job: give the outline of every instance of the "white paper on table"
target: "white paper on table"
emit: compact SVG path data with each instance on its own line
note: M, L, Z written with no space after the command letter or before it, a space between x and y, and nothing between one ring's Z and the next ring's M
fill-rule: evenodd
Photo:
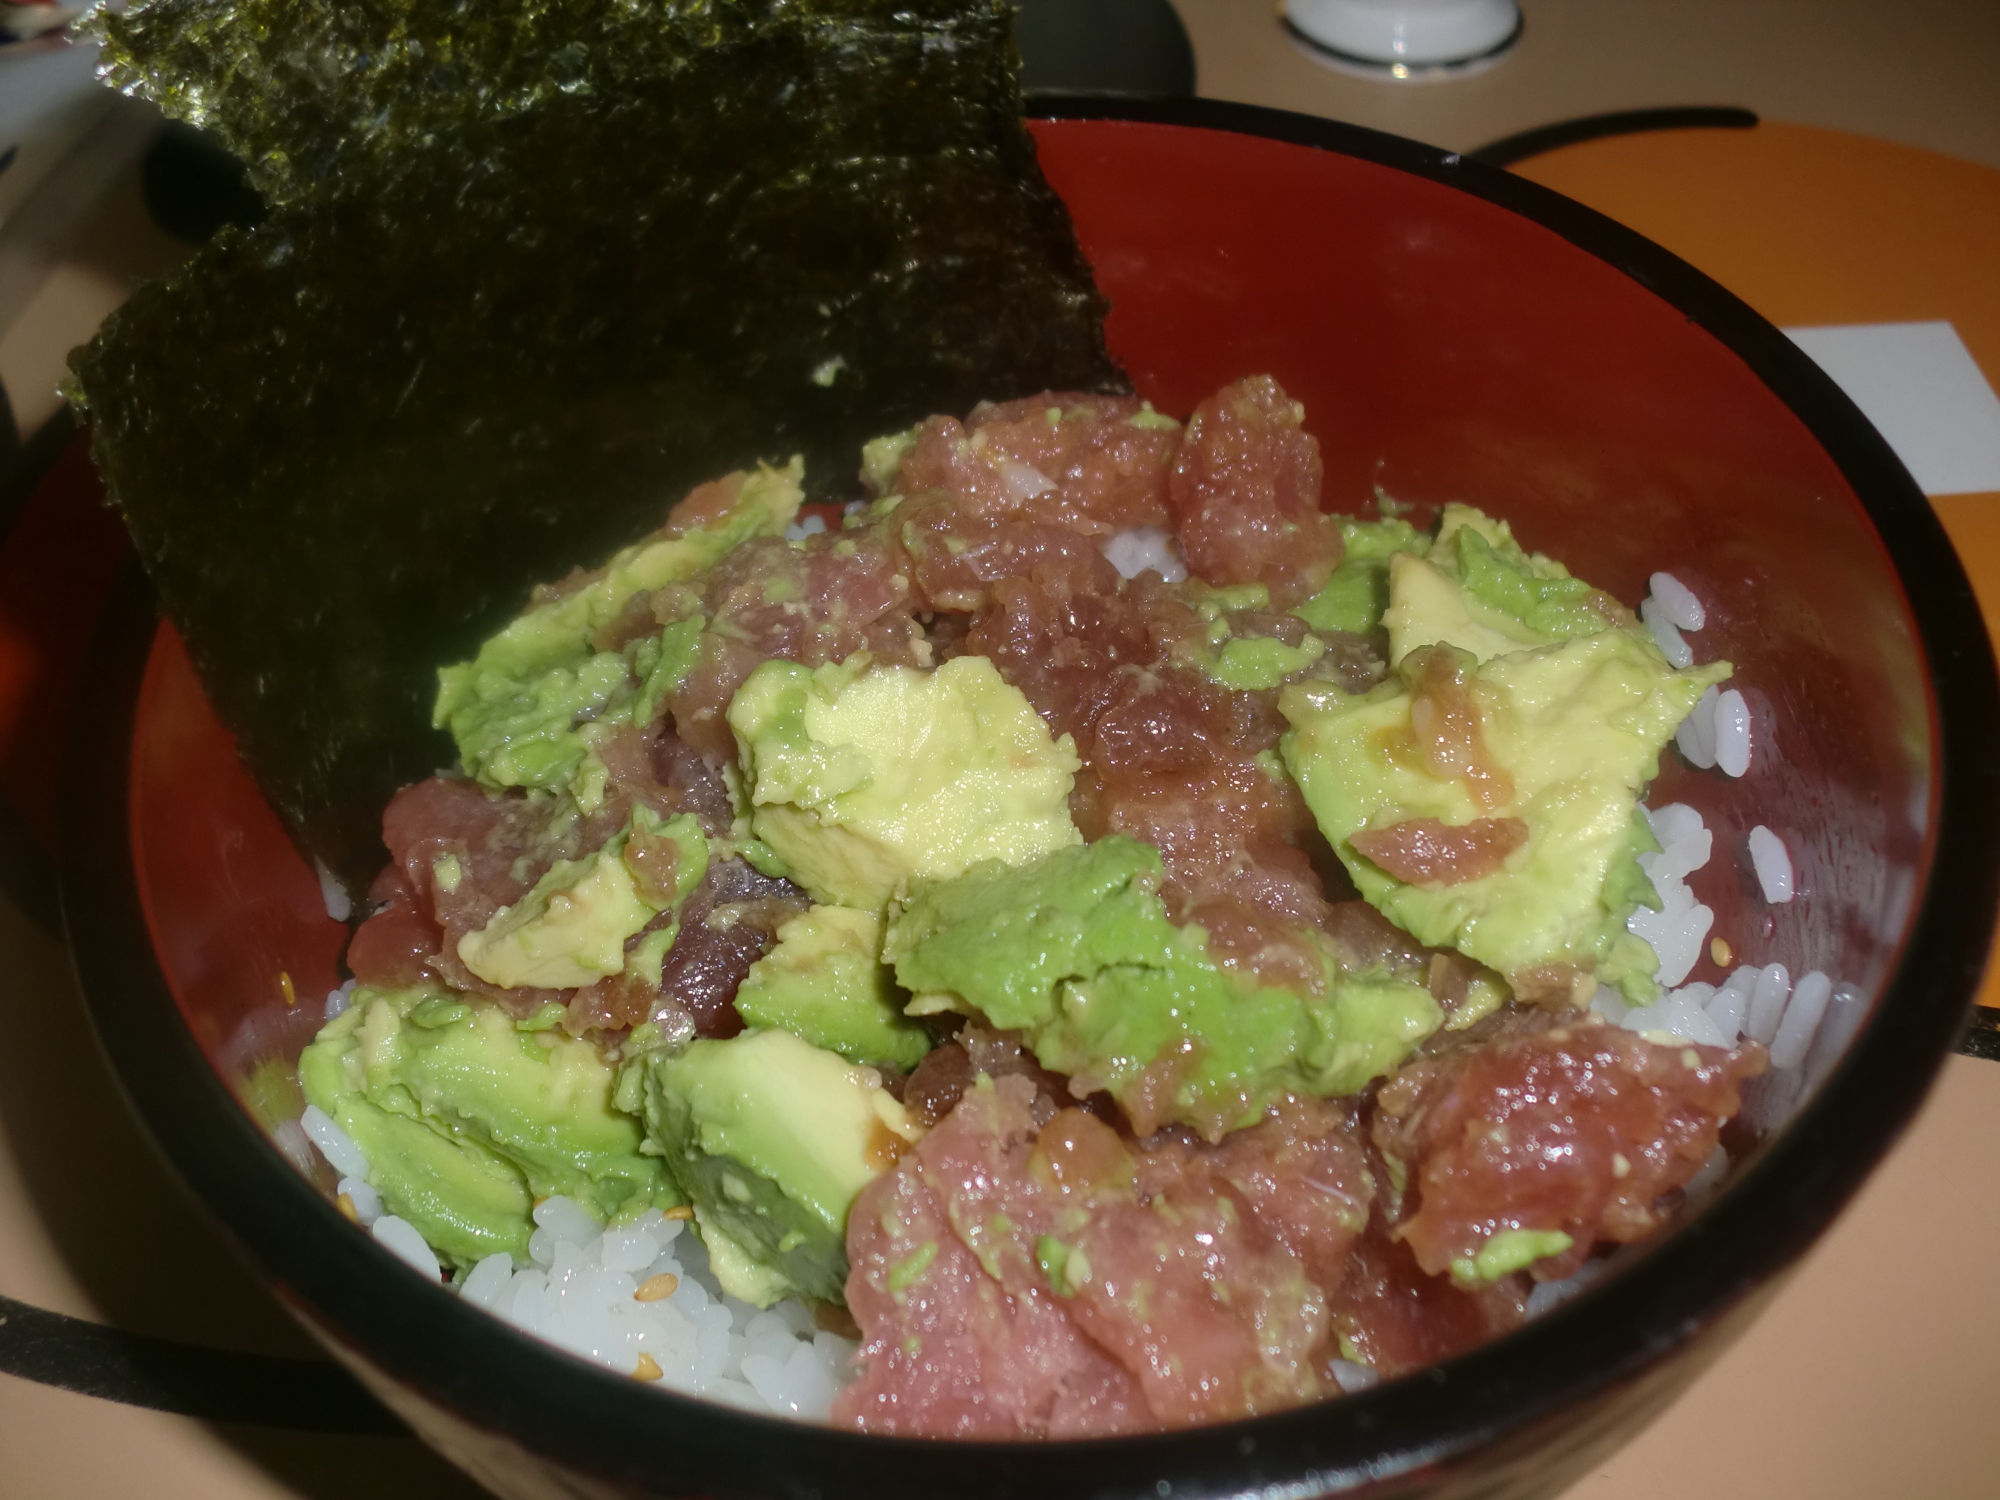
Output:
M1927 496L2000 491L2000 400L1949 321L1790 328L1783 331L1834 379L1881 433Z

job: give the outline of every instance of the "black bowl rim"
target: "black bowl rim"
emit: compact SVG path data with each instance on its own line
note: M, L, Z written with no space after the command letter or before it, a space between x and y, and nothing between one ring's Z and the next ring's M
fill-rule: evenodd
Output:
M1141 1438L1054 1443L960 1443L873 1437L773 1419L649 1391L533 1340L405 1274L364 1239L279 1155L213 1071L182 1021L151 948L138 896L128 824L129 756L137 694L155 629L149 598L136 582L119 597L98 636L63 789L62 895L67 938L86 1000L123 1088L169 1161L268 1279L334 1341L365 1352L379 1373L461 1420L574 1470L635 1486L718 1496L866 1497L1242 1494L1280 1485L1287 1494L1328 1494L1381 1481L1394 1491L1477 1461L1480 1450L1629 1386L1795 1261L1841 1209L1913 1116L1961 1029L1985 961L2000 885L2000 760L1987 751L2000 727L2000 680L1973 591L1930 505L1881 437L1819 367L1743 302L1667 251L1590 209L1517 176L1417 142L1315 117L1217 101L1037 96L1037 117L1160 124L1256 136L1359 158L1459 189L1534 221L1638 281L1730 348L1808 426L1859 496L1901 578L1927 581L1907 602L1931 671L1937 776L1933 851L1897 969L1874 1013L1815 1096L1719 1199L1626 1272L1517 1332L1424 1373L1349 1398L1243 1422Z

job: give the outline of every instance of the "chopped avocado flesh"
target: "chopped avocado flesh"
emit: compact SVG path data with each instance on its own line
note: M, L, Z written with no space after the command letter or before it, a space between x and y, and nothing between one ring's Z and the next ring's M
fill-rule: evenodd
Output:
M903 1014L904 997L880 956L882 923L876 914L835 906L816 906L777 929L777 946L750 968L735 997L736 1009L750 1027L783 1029L815 1045L862 1064L891 1064L907 1073L931 1050L929 1032Z
M298 1073L307 1099L333 1118L370 1159L370 1179L390 1212L408 1220L449 1263L466 1267L499 1250L525 1260L534 1201L562 1193L606 1221L684 1202L658 1157L643 1153L639 1122L612 1107L614 1070L593 1044L554 1032L527 1036L501 1007L423 988L382 993L365 987L302 1053Z
M1551 560L1521 553L1518 547L1503 549L1490 545L1479 531L1468 528L1459 531L1457 551L1462 586L1469 597L1520 621L1530 632L1552 639L1599 633L1613 622L1591 602L1599 592Z
M1269 609L1269 588L1261 584L1216 587L1195 579L1180 586L1183 598L1208 625L1205 638L1194 638L1178 648L1183 660L1223 687L1238 691L1262 691L1281 686L1287 679L1313 665L1327 651L1326 641L1307 633L1296 647L1272 636L1239 633L1228 617L1238 611L1262 612Z
M1461 1288L1470 1290L1531 1266L1535 1261L1570 1250L1574 1243L1572 1236L1560 1231L1536 1231L1513 1229L1494 1233L1473 1257L1463 1257L1451 1262L1450 1273L1453 1282Z
M1326 651L1326 643L1316 635L1306 634L1299 646L1291 646L1274 637L1233 636L1220 647L1206 671L1210 678L1221 686L1238 691L1266 690L1280 686L1290 677L1314 664Z
M642 1071L647 1134L694 1205L716 1275L727 1292L762 1306L794 1292L832 1302L843 1301L847 1264L844 1239L848 1210L863 1187L892 1166L903 1144L921 1134L875 1074L783 1031L766 1029L723 1040L699 1040L675 1056L653 1051L633 1064Z
M1391 662L1396 662L1417 646L1446 641L1480 659L1605 630L1621 619L1630 620L1604 593L1570 574L1560 562L1521 549L1507 524L1467 505L1446 506L1437 537L1421 563L1410 553L1390 560L1390 604L1384 618L1391 632Z
M1035 1247L1036 1260L1052 1292L1060 1298L1074 1297L1078 1284L1088 1276L1072 1278L1071 1271L1088 1268L1086 1260L1081 1268L1074 1265L1082 1253L1052 1235L1045 1234L1038 1237Z
M917 443L923 427L920 423L904 431L877 437L863 444L860 476L873 496L885 496L894 492L896 479L903 459Z
M661 703L685 678L695 663L703 622L698 615L665 625L658 636L643 638L632 652L632 667L639 684L630 703L628 718L631 724L642 727L651 723Z
M523 899L499 911L484 928L461 937L457 955L477 977L504 988L566 989L586 985L625 970L627 941L644 930L662 911L677 910L707 871L707 843L694 819L686 813L665 821L643 806L634 808L624 828L586 858L556 863ZM636 838L652 851L674 850L670 886L662 887L657 859L635 868Z
M1316 596L1291 611L1315 630L1364 634L1378 628L1388 604L1390 557L1399 552L1421 557L1429 550L1430 538L1402 519L1388 518L1373 522L1343 517L1339 523L1344 546L1341 562Z
M1389 559L1389 606L1382 619L1390 640L1390 662L1395 665L1420 646L1445 643L1482 661L1535 648L1546 643L1518 622L1475 612L1457 585L1429 561L1400 552Z
M594 579L560 598L530 609L484 643L473 660L441 668L433 722L453 734L466 771L491 788L522 787L554 789L566 786L582 767L597 725L649 721L660 699L689 668L697 626L677 620L659 637L642 639L624 652L592 649L593 636L616 619L633 595L697 576L737 544L753 536L783 534L802 501L803 464L796 458L782 471L764 467L743 477L733 503L717 518L679 534L636 544L619 551Z
M892 1295L905 1294L911 1286L920 1280L936 1258L939 1248L937 1240L927 1240L907 1257L892 1268L886 1279L886 1286Z
M1024 1032L1042 1065L1071 1077L1075 1091L1110 1090L1144 1134L1168 1120L1189 1125L1212 1139L1255 1122L1282 1092L1335 1095L1356 1091L1397 1064L1442 1022L1440 1009L1424 987L1381 973L1334 976L1323 999L1241 982L1210 960L1200 928L1174 928L1157 893L1162 867L1157 849L1116 834L1086 847L1059 851L1021 868L985 863L955 880L923 884L891 922L884 948L902 983L920 998L911 1008L975 1011L996 1028Z
M1475 668L1473 688L1487 754L1512 782L1512 797L1497 807L1477 801L1464 778L1432 775L1412 738L1412 691L1396 677L1359 696L1319 683L1285 689L1279 707L1292 725L1279 748L1318 822L1366 900L1426 946L1449 947L1510 977L1545 966L1575 966L1641 1000L1652 996L1652 955L1623 926L1640 895L1632 871L1644 837L1635 820L1639 797L1657 771L1659 751L1707 687L1731 674L1727 662L1676 672L1639 631L1615 628L1552 645L1490 658ZM1349 841L1355 834L1424 818L1459 827L1483 818L1515 818L1527 824L1527 841L1494 873L1452 884L1406 884L1358 853Z
M932 672L868 664L866 656L816 669L770 660L753 671L728 707L751 805L750 828L818 902L878 912L909 878L948 878L989 857L1016 863L1080 841L1067 806L1078 759L1069 736L1056 740L1019 689L1005 682L985 656L959 656Z

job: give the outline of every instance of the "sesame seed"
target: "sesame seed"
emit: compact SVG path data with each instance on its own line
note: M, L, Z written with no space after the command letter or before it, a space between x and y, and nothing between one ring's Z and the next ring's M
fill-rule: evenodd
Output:
M635 1300L642 1302L658 1301L671 1296L678 1288L678 1277L671 1273L662 1272L649 1278L637 1288L633 1295Z
M662 1366L648 1353L641 1352L638 1357L633 1379L645 1382L658 1381L663 1375Z
M1727 941L1718 936L1711 940L1710 955L1715 964L1720 967L1728 967L1733 957L1733 950Z
M680 1205L669 1209L664 1212L664 1219L668 1221L687 1221L694 1219L694 1211L690 1206Z

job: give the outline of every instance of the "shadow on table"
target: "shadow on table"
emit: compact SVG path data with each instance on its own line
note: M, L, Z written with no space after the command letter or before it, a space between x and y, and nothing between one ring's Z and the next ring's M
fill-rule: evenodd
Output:
M170 1175L118 1093L75 990L60 943L0 896L0 1015L8 1041L0 1050L0 1244L0 1293L38 1305L0 1318L0 1365L25 1378L197 1417L269 1410L272 1423L283 1422L288 1396L308 1403L332 1393L342 1411L305 1417L302 1425L359 1429L315 1433L227 1420L203 1423L223 1442L305 1500L357 1500L421 1495L453 1500L482 1492L411 1436L360 1434L394 1426L266 1292ZM261 1404L242 1399L262 1381Z
M281 1432L232 1424L208 1424L215 1435L296 1493L300 1500L484 1500L488 1492L412 1437L363 1437Z
M40 1221L19 1227L50 1260L33 1270L16 1264L6 1289L33 1298L46 1292L17 1280L23 1273L41 1280L72 1278L97 1317L120 1328L217 1347L314 1358L318 1348L247 1272L226 1242L173 1181L120 1095L97 1044L58 940L31 923L11 902L0 898L0 959L7 976L0 998L8 1042L0 1051L0 1128L27 1201L19 1208Z

